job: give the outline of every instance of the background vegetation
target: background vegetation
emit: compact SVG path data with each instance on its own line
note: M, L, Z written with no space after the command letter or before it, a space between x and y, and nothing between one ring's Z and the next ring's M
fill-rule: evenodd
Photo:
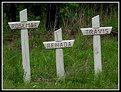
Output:
M118 3L27 3L4 3L3 6L3 88L6 89L118 89L118 33L117 35L118 29ZM22 58L21 51L21 47L20 30L11 30L7 23L11 21L19 21L19 12L27 7L28 15L28 20L32 21L40 20L40 24L38 29L29 29L29 39L30 53L31 75L31 83L27 84L24 84L23 79ZM93 51L93 47L92 36L83 36L79 28L86 28L91 27L91 18L97 15L101 16L100 17L100 26L111 26L113 27L111 35L101 35L102 60L102 64L103 70L101 74L96 78L94 76L94 70ZM59 81L57 79L56 73L55 50L46 50L42 42L49 41L53 41L54 39L53 31L59 28L62 28L63 34L63 40L75 39L74 47L70 48L66 48L62 50L64 50L64 64L66 75L65 82Z

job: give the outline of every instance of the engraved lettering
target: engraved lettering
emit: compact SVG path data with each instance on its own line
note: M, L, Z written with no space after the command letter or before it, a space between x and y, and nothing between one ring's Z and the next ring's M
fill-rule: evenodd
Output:
M97 30L95 28L94 33L95 34L97 34Z
M55 47L59 47L59 43L55 43Z
M67 47L67 42L64 42L64 47Z
M99 29L98 32L101 33L102 31L102 29Z
M37 27L37 23L32 24L35 26L33 27Z
M63 43L60 43L60 47L63 47Z
M69 42L68 45L68 47L71 47L71 42Z
M50 44L48 42L47 47L48 48L50 48Z
M89 30L89 34L93 34L93 30Z
M105 29L105 30L108 35L108 29Z
M54 43L51 43L51 48L54 48Z

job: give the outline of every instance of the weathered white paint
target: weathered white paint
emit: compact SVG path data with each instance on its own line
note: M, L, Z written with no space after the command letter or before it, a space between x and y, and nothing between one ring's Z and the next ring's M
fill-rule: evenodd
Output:
M74 42L74 40L62 40L62 29L61 28L55 31L54 32L54 37L55 41L45 42L43 42L44 45L46 49L51 49L56 48L56 63L57 77L59 77L59 79L65 79L64 63L63 56L63 52L62 48L71 47L73 46Z
M55 31L54 32L54 37L55 41L59 42L62 41L62 29L61 28Z
M99 15L98 15L92 18L92 28L96 29L97 27L97 30L100 26L100 22Z
M8 22L9 25L11 29L23 29L34 28L38 28L40 21L23 21L19 22Z
M60 48L63 48L72 47L74 43L74 40L65 40L61 41L60 42L58 41L57 43L57 41L43 42L44 45L46 49Z
M29 47L28 34L28 30L26 29L21 29L21 38L22 52L22 62L23 60L22 64L23 62L24 76L24 81L26 82L30 82L31 77L30 73L31 75L30 70L30 64L29 51ZM27 9L23 9L25 10L20 11L20 21L27 21Z
M95 76L98 72L102 72L102 68L101 57L101 48L100 35L94 35L93 38L93 46L94 60L94 64ZM100 26L99 15L98 15L92 18L92 28L97 29L99 29Z
M81 28L81 30L84 36L85 35L97 35L106 34L110 34L112 29L112 27L101 27L97 29L93 28Z
M64 79L65 77L64 63L63 54L63 49L56 49L56 65L57 77L60 79Z
M94 64L95 76L98 72L102 72L102 67L101 54L101 48L100 35L94 35L93 38L93 46L94 60Z
M84 36L85 35L93 35L93 45L94 59L94 65L95 75L97 75L97 73L102 72L102 68L101 55L101 48L100 35L103 34L110 34L112 29L112 27L100 27L99 15L98 15L92 18L92 28L80 28Z
M57 77L59 77L59 79L64 79L65 77L64 64L63 53L63 49L56 49L56 65ZM60 42L58 41L62 41L62 29L61 28L56 31L54 31L54 37L55 41Z

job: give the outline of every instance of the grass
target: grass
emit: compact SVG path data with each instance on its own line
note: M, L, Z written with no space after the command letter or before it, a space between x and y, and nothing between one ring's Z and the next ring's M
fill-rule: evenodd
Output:
M33 37L29 37L30 50L30 54L31 74L31 82L28 84L24 84L23 79L22 59L21 50L20 38L15 39L12 41L8 43L4 43L3 48L3 89L118 89L118 42L116 37L113 37L109 35L101 36L102 60L102 73L100 73L98 77L95 78L94 74L94 70L93 51L92 36L83 36L80 31L77 35L71 36L68 35L63 32L63 38L64 40L69 39L75 39L74 47L70 48L65 48L63 49L64 53L64 63L65 73L66 75L65 82L61 81L58 81L56 74L56 67L55 50L49 50L45 49L42 42L47 41L51 41L55 38L53 38L53 34L48 38L45 37L50 33L44 34L40 34L43 32L39 32L41 37L37 36L38 33L34 33ZM33 32L32 30L28 33Z

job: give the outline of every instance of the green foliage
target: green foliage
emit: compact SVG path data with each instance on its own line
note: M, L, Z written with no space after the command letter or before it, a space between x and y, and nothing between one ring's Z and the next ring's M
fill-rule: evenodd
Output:
M60 3L59 19L60 23L60 27L62 27L67 30L73 30L73 28L84 27L91 27L91 18L97 15L100 15L100 19L102 24L101 25L109 26L113 26L114 31L119 31L117 30L118 26L118 3ZM41 25L45 28L46 25L48 4L46 3L25 3L16 3L16 18L18 22L19 20L19 11L23 10L23 9L27 8L28 12L28 20L40 20L40 25ZM4 10L4 15L6 18L6 13ZM77 30L73 31L76 32L77 32Z

